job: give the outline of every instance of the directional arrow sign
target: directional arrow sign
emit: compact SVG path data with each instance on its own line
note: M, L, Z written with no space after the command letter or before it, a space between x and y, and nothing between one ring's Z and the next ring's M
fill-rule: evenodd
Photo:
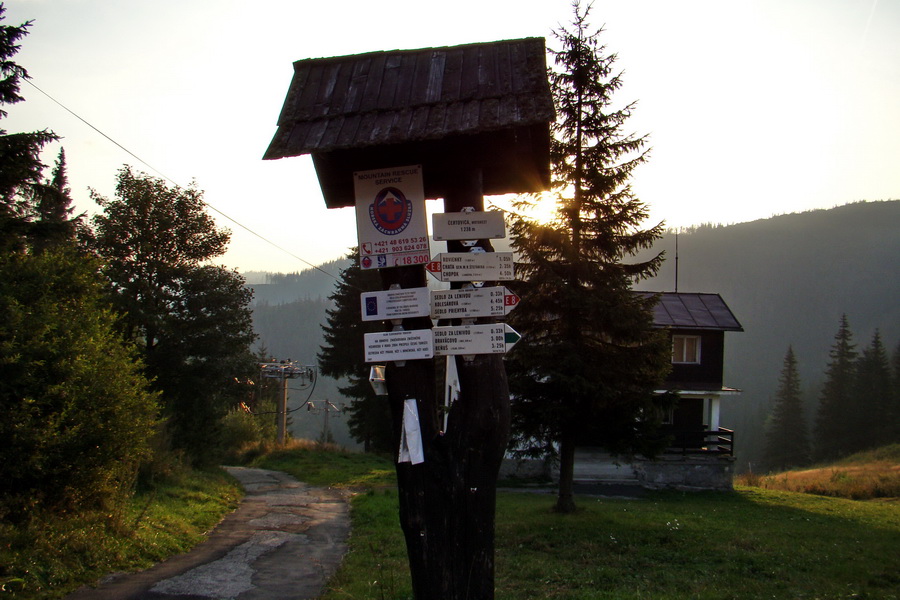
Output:
M361 305L362 321L368 321L409 318L429 315L429 289L423 288L400 289L368 292L361 293Z
M427 270L438 279L443 282L452 281L501 281L514 279L514 265L512 252L482 252L478 253L440 253L430 262L425 265Z
M493 287L431 291L431 315L432 319L453 318L500 317L507 315L519 303L519 297L503 286Z
M432 226L433 237L436 241L493 239L506 237L505 224L502 212L498 211L484 211L480 212L467 212L435 213L432 217Z
M379 333L368 333L364 335L365 357L365 362L369 363L385 361L396 361L433 358L433 341L432 330L428 329L423 330L395 331Z
M476 324L433 328L434 344L434 355L502 354L510 350L521 337L516 331L506 324Z

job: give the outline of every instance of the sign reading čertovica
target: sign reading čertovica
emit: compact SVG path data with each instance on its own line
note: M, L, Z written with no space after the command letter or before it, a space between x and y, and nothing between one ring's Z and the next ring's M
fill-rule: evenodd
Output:
M436 213L432 215L433 235L435 241L493 239L506 237L504 217L501 211L480 211L478 212L466 212Z
M422 170L420 165L414 165L354 172L354 182L360 263L362 269L382 268L425 264L430 261Z

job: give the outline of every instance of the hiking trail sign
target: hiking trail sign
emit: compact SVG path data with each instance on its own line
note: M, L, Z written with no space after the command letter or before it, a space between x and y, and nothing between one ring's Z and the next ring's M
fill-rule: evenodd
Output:
M519 297L503 286L496 286L484 288L473 288L431 291L431 315L433 319L490 317L504 317L519 304Z
M465 281L502 281L514 279L514 264L512 252L472 252L470 253L440 253L430 262L425 265L426 270L442 282Z
M384 268L425 264L430 260L422 169L421 165L406 166L353 172L360 262L361 269Z
M458 212L436 213L432 214L432 235L436 241L459 240L495 239L506 237L505 225L503 213L499 211L481 211L477 212Z
M478 324L442 327L433 328L434 356L459 355L494 354L503 354L507 352L521 339L521 335L506 323L498 324Z

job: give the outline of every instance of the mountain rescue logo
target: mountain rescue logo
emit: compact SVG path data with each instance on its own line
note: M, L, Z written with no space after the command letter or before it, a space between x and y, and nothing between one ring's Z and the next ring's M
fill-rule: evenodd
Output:
M402 191L394 187L385 187L377 194L373 202L369 207L369 217L374 227L384 235L396 235L404 231L410 223L413 211L412 202L408 200Z

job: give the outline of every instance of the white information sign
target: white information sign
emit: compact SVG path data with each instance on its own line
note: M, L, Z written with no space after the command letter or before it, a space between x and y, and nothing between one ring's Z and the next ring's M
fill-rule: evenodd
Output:
M509 351L521 337L517 332L508 325L502 324L480 324L440 327L433 328L434 348L434 356L451 355L500 354Z
M427 228L422 170L421 165L406 166L354 172L354 183L360 262L362 269L382 268L429 263L430 255Z
M436 213L432 215L432 233L435 241L460 240L496 239L506 237L504 217L502 211L484 211L482 212L466 212Z
M511 292L504 286L492 287L431 291L431 315L432 319L453 318L500 317L507 315L519 303L519 297Z
M364 335L365 357L365 362L369 363L385 361L396 361L420 359L428 359L433 357L433 336L431 328L420 330L405 330L377 333L368 333Z
M430 312L430 296L428 288L395 289L383 291L363 292L361 296L361 315L363 321L388 320L427 316Z
M442 253L437 255L432 262L426 263L426 269L439 280L443 282L452 281L501 281L514 279L514 264L512 252L474 252L472 253Z

